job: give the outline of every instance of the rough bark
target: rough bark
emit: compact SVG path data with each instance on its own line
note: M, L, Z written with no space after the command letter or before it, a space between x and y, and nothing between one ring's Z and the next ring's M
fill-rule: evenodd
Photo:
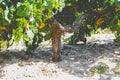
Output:
M58 62L56 61L60 61L60 52L61 40L61 36L63 32L60 27L61 27L58 23L58 22L54 20L52 24L52 44L53 58L52 57L53 61Z
M60 57L61 51L60 53L61 49L61 35L66 32L72 33L73 32L78 32L80 27L82 24L81 23L83 20L87 15L82 15L78 21L75 26L68 26L68 25L64 27L65 26L62 26L59 22L54 19L52 21L52 48L53 54L53 58L52 58L54 62L60 61L61 59L61 55Z

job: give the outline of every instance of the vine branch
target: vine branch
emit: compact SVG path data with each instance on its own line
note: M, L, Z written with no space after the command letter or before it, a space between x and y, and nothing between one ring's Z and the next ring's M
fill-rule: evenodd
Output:
M55 61L56 62L61 60L60 54L61 52L60 53L61 48L60 50L61 46L61 35L66 32L72 33L73 32L78 32L80 27L81 27L82 23L82 21L88 16L84 14L83 14L78 21L75 26L71 26L69 25L65 26L65 27L60 24L57 20L53 19L52 22L52 45L53 57L53 61Z

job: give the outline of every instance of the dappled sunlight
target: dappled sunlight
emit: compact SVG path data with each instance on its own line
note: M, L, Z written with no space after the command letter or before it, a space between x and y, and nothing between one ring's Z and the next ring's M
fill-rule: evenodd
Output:
M101 40L96 40L102 37L93 37L97 38L93 41L90 40L87 44L72 44L74 45L64 44L62 45L61 54L61 59L63 59L59 62L53 62L52 59L52 51L51 47L43 47L41 46L39 47L32 53L27 54L23 51L17 51L12 50L3 52L6 53L3 58L4 60L5 61L1 62L0 69L0 79L3 80L16 80L14 79L21 80L45 80L88 80L114 80L119 79L119 75L115 71L116 64L120 62L120 58L119 53L120 51L119 46L117 42L114 42L113 37L107 41L105 37ZM108 66L107 67L106 66L104 70L104 65ZM106 36L109 38L110 38L110 36ZM4 58L5 56L5 60Z
M55 80L57 79L58 80L64 79L68 80L73 79L79 80L79 78L73 75L71 75L68 73L63 70L65 69L59 68L58 67L56 64L57 63L53 63L45 62L40 60L39 62L37 58L37 63L36 61L35 63L36 60L27 62L23 61L15 62L17 63L7 64L3 67L0 69L2 70L1 75L2 75L1 80L15 80L13 79L21 80L30 79L41 80L45 80L43 79L48 80L52 80L50 79Z
M52 56L51 48L39 47L36 49L35 54L33 53L30 55L28 55L23 52L10 52L11 58L7 59L2 63L1 62L0 71L1 80L15 80L13 79L21 80L25 79L45 80L84 80L96 80L94 79L101 80L110 80L108 79L114 80L119 79L119 75L115 74L114 70L117 63L119 63L120 60L119 59L120 57L116 54L113 53L117 51L119 52L119 46L114 45L112 41L111 42L107 41L109 42L106 41L106 44L100 44L96 43L96 45L94 40L93 44L89 43L85 45L80 45L82 44L76 45L63 45L63 47L61 51L62 61L58 62L53 62L51 58ZM94 68L102 64L106 64L109 68L108 67L109 71L102 74L93 74L92 69L94 70ZM26 58L23 57L27 56L26 57ZM98 40L97 42L99 42Z

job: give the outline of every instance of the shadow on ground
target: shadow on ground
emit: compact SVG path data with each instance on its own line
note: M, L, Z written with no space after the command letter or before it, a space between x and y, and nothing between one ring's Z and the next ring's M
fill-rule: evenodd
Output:
M42 47L38 47L35 51L34 53L28 54L27 54L23 51L19 52L15 51L8 51L0 52L0 78L3 80L11 80L9 79L13 80L17 78L21 79L22 80L22 77L27 77L26 80L28 77L32 78L37 78L34 80L44 80L42 79L36 79L39 78L35 75L52 76L58 75L61 74L62 76L63 72L67 75L73 75L77 77L76 80L77 80L77 78L81 80L81 79L86 80L93 80L93 79L100 80L114 80L114 79L110 77L116 77L116 75L113 70L114 70L116 64L120 62L119 51L120 53L120 47L117 42L105 40L103 41L98 41L90 42L84 45L82 44L68 45L70 44L64 44L61 51L62 61L56 63L51 61L53 60L50 58L52 57L52 53L51 48ZM97 79L96 79L96 75L93 75L92 71L91 71L94 66L101 64L102 63L104 63L108 65L109 69L110 70L102 75L97 76ZM7 73L9 73L13 74L13 72L17 74L14 76L9 76L11 75ZM13 64L14 68L10 66L12 66ZM30 69L31 71L31 72L29 71ZM4 77L9 77L7 78ZM17 73L18 72L20 73Z

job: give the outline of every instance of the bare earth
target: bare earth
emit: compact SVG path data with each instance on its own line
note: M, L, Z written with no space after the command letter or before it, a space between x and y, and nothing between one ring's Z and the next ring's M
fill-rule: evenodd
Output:
M38 47L35 51L35 52L28 55L23 52L19 52L15 51L13 52L11 51L1 52L0 59L0 80L120 80L120 75L116 70L115 65L116 67L116 64L120 63L120 47L116 41L115 43L113 39L115 38L113 34L103 34L101 35L93 35L93 36L95 39L95 41L89 42L86 45L82 44L74 45L63 44L61 53L62 57L62 61L58 62L52 62L51 58L52 56L52 52L50 47ZM108 67L108 71L104 73L100 74L99 73L93 74L92 70L93 70L95 66L101 65L102 64L106 64Z

